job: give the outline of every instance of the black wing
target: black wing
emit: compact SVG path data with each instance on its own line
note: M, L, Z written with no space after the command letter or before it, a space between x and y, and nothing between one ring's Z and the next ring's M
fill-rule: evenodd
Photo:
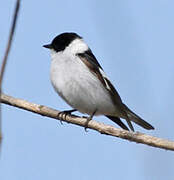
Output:
M108 79L105 74L102 68L95 57L90 49L82 53L77 54L77 55L89 69L100 81L103 85L108 91L115 106L119 111L121 114L123 118L124 116L131 130L134 131L133 127L126 112L125 113L124 105L122 102L121 98L116 90L112 84ZM107 117L115 122L124 129L128 130L127 129L127 127L121 122L119 118L114 118L110 116L107 116Z
M76 54L79 56L83 58L86 58L89 62L95 66L96 66L96 69L98 67L102 69L101 65L99 63L94 55L90 49L89 49L83 53Z
M109 116L105 116L114 122L122 128L129 131L128 127L121 121L119 117Z
M90 49L89 49L83 53L81 53L77 54L84 63L88 67L91 72L95 74L104 86L109 92L112 97L114 97L113 99L116 104L116 105L121 104L122 104L122 101L118 93L112 84L108 79L105 74L101 66L95 57Z
M122 117L127 120L128 125L133 132L134 130L134 129L131 123L131 121L133 121L146 129L155 129L150 124L143 120L129 109L126 105L123 104L121 98L118 93L114 86L112 84L108 79L105 74L102 68L95 57L90 49L82 53L77 54L79 57L83 62L95 76L97 76L100 81L103 85L108 91L115 106L119 111L121 116ZM127 126L125 126L119 118L120 117L107 116L106 114L106 118L107 117L116 123L123 128L123 129L128 130Z

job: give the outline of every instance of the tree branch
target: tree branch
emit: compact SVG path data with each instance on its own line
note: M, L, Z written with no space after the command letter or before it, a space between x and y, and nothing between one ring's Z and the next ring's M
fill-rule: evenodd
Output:
M12 24L10 30L9 37L6 49L3 60L2 61L2 65L0 71L0 95L2 91L2 84L5 70L8 58L8 57L10 50L13 38L16 25L18 15L20 4L20 0L16 0L16 2L13 18ZM2 130L1 123L2 125L1 109L1 102L0 105L0 145L1 147L2 136L2 132L1 128Z
M89 122L88 127L89 128L97 131L103 134L118 137L124 139L138 143L144 144L155 147L163 149L170 150L174 151L174 142L172 141L167 140L155 137L141 133L137 132L130 132L125 130L119 129L109 125L107 125L93 120ZM5 104L23 109L38 114L52 118L57 119L58 119L58 114L60 111L41 105L36 104L20 99L16 98L3 94L1 94L1 102ZM61 120L66 122L84 127L85 127L86 123L86 118L79 117L74 115L62 115Z

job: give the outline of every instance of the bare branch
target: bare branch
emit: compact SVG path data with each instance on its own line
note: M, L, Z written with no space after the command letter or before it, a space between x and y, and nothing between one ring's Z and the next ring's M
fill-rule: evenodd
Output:
M15 29L18 15L20 4L20 0L17 0L16 2L16 6L14 12L12 24L10 31L9 37L5 53L2 63L2 64L0 72L0 95L2 91L2 85L5 69L7 62L8 57L10 50L12 42ZM2 129L1 125L2 123L1 108L1 102L0 105L0 144L1 146L2 134Z
M102 134L118 137L124 139L138 143L144 144L155 147L163 149L170 150L174 151L174 142L172 141L167 140L155 137L137 132L131 132L124 130L119 129L109 125L107 125L93 120L89 122L88 127L101 133ZM42 115L56 119L58 118L58 114L60 111L41 105L36 104L20 99L16 98L3 94L1 96L1 102L8 105L13 106ZM61 117L61 120L66 122L68 123L75 124L80 126L85 127L86 123L86 118L82 118L77 116L71 115L66 115L66 117L64 116Z

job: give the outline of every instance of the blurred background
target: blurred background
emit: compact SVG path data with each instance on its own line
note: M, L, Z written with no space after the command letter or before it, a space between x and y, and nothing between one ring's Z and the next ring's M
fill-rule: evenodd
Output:
M48 43L57 35L63 32L75 32L82 36L89 45L108 76L120 94L123 100L130 108L155 127L155 131L147 131L135 125L135 129L140 132L167 139L174 140L173 128L174 124L174 95L174 24L174 0L144 0L118 1L110 0L106 1L92 0L84 1L78 0L72 1L68 0L60 1L38 1L22 1L15 36L9 58L3 86L3 92L9 95L61 110L66 110L70 108L54 91L51 85L49 77L50 61L50 52L41 46ZM86 133L83 128L66 123L62 125L57 121L22 110L3 105L3 140L0 164L0 180L12 180L64 179L81 180L98 179L103 180L107 179L111 180L120 179L149 180L153 179L164 180L173 180L174 174L174 156L173 152L150 147L116 138L102 135L91 130ZM0 56L1 62L4 53L11 24L15 1L11 0L1 1L0 14ZM119 127L104 117L97 117L93 119Z

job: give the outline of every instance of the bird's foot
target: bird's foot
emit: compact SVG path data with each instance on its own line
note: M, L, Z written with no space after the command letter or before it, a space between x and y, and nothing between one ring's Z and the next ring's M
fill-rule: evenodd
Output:
M71 115L72 112L77 111L76 109L71 109L73 110L68 110L62 111L57 114L57 118L60 119L60 123L63 124L62 119L63 121L63 116L65 120L66 120L67 115ZM64 117L64 116L65 116L66 117Z

